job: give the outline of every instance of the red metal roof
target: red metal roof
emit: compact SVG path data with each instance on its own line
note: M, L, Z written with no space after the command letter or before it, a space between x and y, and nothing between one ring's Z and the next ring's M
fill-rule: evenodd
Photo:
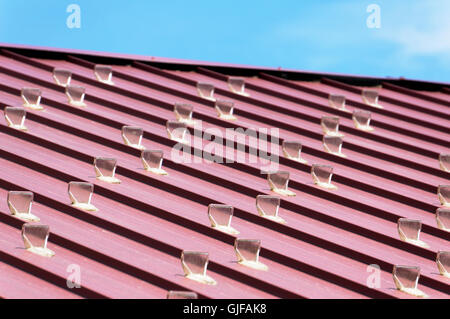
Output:
M7 298L165 298L168 290L191 290L205 298L416 298L395 288L392 273L394 265L420 266L419 288L432 298L449 298L449 279L439 274L436 264L436 252L449 250L449 233L436 226L435 209L442 207L437 194L438 185L449 184L450 173L440 169L438 156L450 150L450 87L446 84L397 79L370 78L223 65L84 52L62 51L4 45L0 52L0 106L21 106L21 88L28 87L41 88L43 111L27 110L25 132L8 126L5 119L0 120L0 258L0 297ZM280 141L301 141L303 163L286 158L280 151L279 170L290 172L289 188L298 196L281 198L279 214L287 223L283 224L259 216L255 203L256 195L272 195L266 175L260 173L261 163L178 163L171 156L172 147L178 143L167 137L166 121L175 119L173 103L190 103L193 107L193 119L202 121L202 131L215 129L224 134L226 128L279 128ZM7 203L8 191L25 190L35 193L32 213L40 218L40 223L50 226L49 248L56 253L51 259L25 251L20 231L23 221L11 215ZM164 150L163 167L169 175L156 175L142 169L139 150L124 144L121 135L122 125L143 127L143 145L149 149ZM216 280L217 286L204 285L184 277L180 256L183 250L209 252L208 275ZM261 239L260 262L268 266L268 272L239 265L233 246L236 238ZM339 131L344 133L343 157L328 153L323 149L321 119L325 115L340 116ZM71 206L66 187L71 180L95 184L92 201L99 211L89 212ZM69 105L64 88L56 84L52 77L54 67L71 70L71 84L86 88L85 108ZM212 202L235 207L231 226L239 231L237 236L213 229L206 211ZM213 102L198 96L196 86L199 81L214 84L214 98L234 101L236 121L228 121L218 117ZM360 109L372 112L371 132L355 129L351 113L331 107L328 101L329 94L345 95L348 110ZM402 217L422 221L421 240L429 246L423 247L400 240L396 221ZM93 160L99 156L116 158L119 184L109 184L95 178ZM338 190L329 190L313 184L310 164L326 164L334 167L332 181ZM93 71L96 64L112 65L114 86L97 81ZM81 272L81 288L67 288L68 265L79 265ZM246 97L229 91L228 76L245 78ZM381 109L365 104L361 97L362 89L378 90ZM379 287L372 288L367 285L369 264L377 264L381 269ZM193 148L207 147L212 141L204 140ZM230 154L248 155L233 149ZM246 139L244 153L251 150Z

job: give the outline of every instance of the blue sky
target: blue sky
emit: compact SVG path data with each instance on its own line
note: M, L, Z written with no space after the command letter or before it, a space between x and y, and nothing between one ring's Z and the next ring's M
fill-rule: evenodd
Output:
M372 0L308 1L304 0L214 1L174 1L132 0L125 1L103 0L0 0L0 42L122 53L288 68L303 70L357 74L361 75L403 77L433 81L450 82L450 0L392 0L378 1ZM81 28L68 28L66 21L70 14L66 10L70 4L78 4L81 10ZM371 13L366 10L371 3L380 7L380 28L368 28L366 21Z

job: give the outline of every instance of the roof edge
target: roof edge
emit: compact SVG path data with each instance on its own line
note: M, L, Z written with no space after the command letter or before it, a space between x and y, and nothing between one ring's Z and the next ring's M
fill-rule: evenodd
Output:
M349 84L370 86L374 85L378 85L384 82L392 83L404 87L416 89L431 90L441 89L445 87L450 89L450 83L420 80L401 77L379 77L327 72L327 73L278 67L265 67L241 64L225 63L161 57L132 54L114 53L98 51L50 47L7 43L0 42L0 49L13 49L16 51L34 53L37 51L43 54L69 54L79 56L89 57L93 60L106 60L125 61L133 60L152 64L163 65L167 68L176 69L194 69L198 67L207 67L213 70L224 71L229 74L251 76L263 72L291 80L307 80L314 81L325 77L341 81Z

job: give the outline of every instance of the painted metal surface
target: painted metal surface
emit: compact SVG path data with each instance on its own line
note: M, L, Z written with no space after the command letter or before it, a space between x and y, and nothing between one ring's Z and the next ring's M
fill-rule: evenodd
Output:
M449 279L440 275L435 261L438 250L449 250L450 233L436 227L435 210L441 206L436 192L438 184L449 184L450 174L439 169L438 155L450 149L448 85L432 92L402 87L402 81L385 83L378 89L383 110L364 105L361 96L362 87L324 77L321 83L288 79L256 69L255 76L244 76L246 96L231 92L226 81L230 75L194 65L190 71L176 69L177 61L167 61L170 67L150 65L148 60L127 59L125 64L112 64L113 85L97 81L93 70L99 55L86 56L67 51L45 59L45 51L16 52L11 47L0 51L0 107L21 106L20 90L25 87L41 88L43 111L27 110L26 132L9 127L4 119L0 120L0 266L2 272L0 296L4 298L36 298L41 288L43 298L165 298L168 289L195 291L202 298L417 298L397 290L391 276L394 265L420 266L419 288L432 298L449 298ZM272 195L261 162L229 163L178 163L170 154L176 142L167 137L166 121L175 119L173 103L193 104L193 120L202 121L202 133L216 131L225 134L227 128L279 128L280 140L301 141L303 163L284 158L280 149L279 171L290 171L289 188L298 196L281 198L279 214L287 223L283 224L259 216L255 203L257 195ZM9 190L27 190L35 193L33 213L50 227L49 247L57 254L48 260L24 250L20 235L22 221L10 215L6 201ZM140 150L124 144L121 133L124 124L143 128L142 146L164 151L162 168L168 175L153 174L142 169ZM218 283L212 287L184 278L180 258L182 250L204 251L209 253L208 275ZM268 267L267 272L239 265L233 246L236 238L261 239L260 262ZM323 151L321 119L324 115L340 117L339 131L344 133L343 158ZM354 128L350 113L331 108L328 104L329 93L345 94L348 110L363 109L372 111L372 133ZM54 67L71 70L71 84L86 88L85 108L68 104L64 88L53 82L52 73ZM94 183L92 202L99 211L86 211L72 207L66 187L71 180ZM214 84L214 98L234 101L236 121L228 121L217 117L213 102L199 97L196 88L197 81ZM229 234L212 227L208 215L208 204L233 205L232 227L240 234ZM422 223L421 239L428 247L420 247L401 240L396 227L398 218L419 219ZM116 175L121 184L109 184L95 178L93 160L98 156L117 159ZM338 190L328 190L313 184L310 172L312 164L333 165L333 182ZM248 157L253 145L245 138L241 150L223 147L224 158ZM67 266L77 264L81 271L81 288L69 288ZM369 285L371 263L380 266L379 287ZM213 142L204 137L193 148L206 150Z

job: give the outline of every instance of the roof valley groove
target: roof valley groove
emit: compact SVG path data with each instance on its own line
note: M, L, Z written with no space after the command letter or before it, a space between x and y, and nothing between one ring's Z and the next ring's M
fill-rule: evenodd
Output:
M447 175L445 174L450 175L444 172L437 169L431 169L423 166L419 166L422 170L423 171L433 172L438 176ZM416 168L418 164L416 163L411 162L411 163L409 166ZM335 156L330 156L327 154L323 152L321 155L328 156L332 158ZM310 148L306 147L305 147L305 151L308 152ZM335 161L337 161L342 160L340 159L336 159L335 157ZM348 160L349 159L342 159L344 162ZM384 172L384 174L388 174L391 172ZM108 104L109 103L105 101L102 103L104 103ZM370 151L366 149L366 151L370 153ZM111 106L111 102L109 102L110 107ZM97 101L97 99L93 99L96 101ZM89 96L86 98L89 99ZM401 159L396 159L399 160ZM354 164L357 165L359 164ZM369 170L371 169L370 167Z
M21 61L25 63L39 67L47 70L52 67L46 64L35 61L30 61L25 57L21 57ZM73 57L68 60L86 67L91 66L95 65L91 62L90 62L77 58ZM92 79L89 79L85 77L81 77L77 75L74 75L74 79L75 78L81 79L86 82L92 82L93 85L97 86L101 86L102 88L111 89L106 86L102 83L96 82ZM187 97L192 100L201 103L209 103L197 96L187 95L183 93L179 92L171 91L173 93L177 93L181 96ZM133 77L115 70L115 75L130 81L135 81L139 82L140 78ZM151 68L147 65L136 64L140 67L143 68L147 71L152 70L150 71L154 72L168 76L168 74L162 73L162 70L155 70L155 68ZM166 90L169 88L158 85L158 84L147 81L142 82L143 85L152 85L159 89ZM132 95L137 98L136 94L133 92L127 91L123 94ZM357 131L351 127L352 132L356 132L359 134L363 134L363 132ZM419 152L424 153L428 152L428 150L422 149ZM232 97L240 96L233 93L226 93L229 94L233 94ZM348 116L348 113L342 112L344 113L340 115ZM447 143L449 142L441 140L440 143ZM116 87L115 86L114 90L122 90ZM175 80L181 80L178 76ZM189 82L189 84L194 84L194 82ZM148 101L148 96L144 100ZM329 112L333 110L328 109ZM367 137L371 137L368 134Z
M140 210L148 212L153 214L156 212L151 212L156 209L154 208L148 207L150 208L143 208L149 205L145 203L133 201L130 197L123 197L124 196L115 192L112 192L108 190L104 190L101 186L96 184L95 186L96 192L103 196L110 198L115 198L115 200L118 200L123 203L128 203L128 205L133 205L134 207L138 207ZM81 179L75 176L67 176L67 177L59 171L57 173L55 170L55 172L50 175L53 175L55 179L56 178L62 179L65 180L79 180ZM15 162L20 164L21 165L25 165L29 167L33 167L37 164L31 163L30 163L29 159L28 162L25 158L21 159L15 158ZM205 230L201 229L205 227L200 228L199 230L197 226L193 228L199 231L205 232ZM59 205L54 207L61 211L61 206ZM51 173L49 168L47 168L47 174ZM118 230L116 225L115 228L115 232L119 231ZM130 234L128 233L124 233L124 235L130 236ZM141 236L137 238L140 238L140 242L142 242L142 236ZM160 241L160 245L164 245L164 243ZM264 254L266 253L262 252L262 256L266 255ZM332 277L330 278L327 277L328 280L332 279ZM159 246L159 248L165 247L163 246ZM148 242L149 239L148 239L144 242ZM327 275L330 276L334 276L331 274ZM377 294L375 291L371 293L373 293ZM291 265L293 261L294 260L291 260ZM192 222L188 224L192 225ZM134 238L137 236L131 236ZM124 198L122 200L121 197L122 197ZM184 222L181 224L185 224ZM208 233L207 229L206 233ZM230 246L231 250L232 246ZM345 279L341 279L339 280L343 280ZM280 257L279 255L278 260ZM297 268L298 266L294 267ZM167 252L170 253L170 251ZM25 162L22 161L27 161ZM206 218L206 213L205 216Z
M328 98L328 94L321 91L304 86L298 83L295 83L272 75L261 73L260 75L262 79L289 87L299 91L319 96L323 98ZM422 134L421 132L390 124L380 120L374 119L373 121L375 126L398 132L406 135L432 141L437 144L448 143L447 141L439 139L435 139L431 136ZM385 109L376 109L361 102L355 101L352 99L346 98L346 104L369 111L375 114L379 114L387 117L390 116ZM335 109L328 109L328 107L323 111L333 112L341 116L349 116L349 113ZM411 117L405 118L400 117L399 119L410 123L411 124L417 124L417 119ZM446 132L443 127L438 127L438 130L442 130ZM351 92L355 92L352 89Z
M42 123L49 124L57 127L61 129L67 130L67 124L64 128L63 123L51 122L46 121ZM102 142L102 143L106 142L110 145L112 143L108 141L103 138L103 139L99 140L99 138L91 135L93 139L94 140L98 140ZM115 143L114 147L119 147L123 149L127 149L124 145L117 143ZM74 129L76 128L70 128L69 126L69 131L73 134L80 134ZM258 172L253 170L253 174L258 177L259 176ZM428 208L431 212L436 209L432 206ZM243 171L250 172L248 166L247 168L243 168ZM297 187L303 187L302 185L298 184L293 181ZM238 170L241 165L240 165L232 165L235 166ZM406 203L411 201L413 199L409 199L405 201ZM326 194L322 196L328 196L328 193L323 193ZM238 185L234 185L233 187L239 187ZM320 193L320 188L316 190ZM413 203L413 205L417 205L417 203ZM194 176L199 175L194 173ZM14 132L16 131L11 131ZM419 204L422 205L424 204Z
M87 56L59 55L58 61L32 58L8 49L0 49L0 106L18 106L21 86L44 86L41 104L47 109L43 112L28 111L26 133L0 123L0 164L10 169L0 172L0 195L13 188L35 191L35 213L48 220L51 232L50 241L56 247L56 259L82 256L91 260L87 271L98 269L97 262L121 279L95 287L89 276L85 292L80 291L80 297L114 297L119 295L115 289L126 282L125 272L145 286L137 295L162 296L165 289L193 290L203 298L229 298L242 294L259 298L315 298L319 297L376 298L414 298L393 288L391 269L399 263L422 267L419 288L433 298L448 298L449 280L436 274L435 253L448 248L449 233L437 227L432 215L439 206L436 194L437 186L449 179L450 174L439 169L437 157L448 145L448 116L443 106L450 104L436 97L398 86L402 81L379 82L386 87L380 94L381 101L388 103L384 109L373 108L349 98L348 104L381 115L370 123L376 127L373 134L357 130L350 124L351 114L328 107L314 97L327 98L326 92L283 79L281 73L253 70L259 78L245 79L250 98L226 90L227 75L217 72L215 67L193 67L191 73L171 71L132 59L112 67L114 86L96 80L93 73L95 64ZM226 128L280 127L281 141L297 139L302 142L307 165L280 156L280 170L291 171L290 188L297 192L297 198L281 198L281 216L289 223L285 225L258 216L254 202L257 194L271 194L257 164L246 163L198 165L174 162L170 157L170 149L177 143L167 138L165 123L173 117L173 104L177 101L194 103L193 118L205 121L203 131L215 127L223 133ZM233 227L241 231L243 238L261 239L261 261L270 267L267 274L232 263L234 237L211 228L206 212L210 203L221 203L234 206ZM140 151L122 143L120 131L123 125L143 127L143 144L165 151L163 165L169 176L158 176L138 169ZM0 261L66 290L65 279L51 261L44 268L41 259L4 247L0 249ZM192 248L211 252L208 272L220 285L212 287L195 283L175 274L182 273L179 259L181 251ZM344 152L349 158L341 158L324 152L321 147L320 115L318 111L342 116L341 131L346 133ZM202 78L218 80L215 93L238 102L234 113L238 119L234 124L214 116L214 103L196 95L196 83ZM86 86L87 108L81 109L61 101L65 89L51 81L51 73L55 65L72 70L72 80ZM94 184L94 201L101 210L96 213L86 213L67 204L66 183L73 180L89 181ZM117 173L123 182L117 186L91 180L93 157L107 155L118 159ZM419 247L399 239L396 226L398 217L422 219L422 238L431 248ZM325 190L311 183L310 165L319 162L332 162L335 168L332 182L339 186L337 191ZM23 223L8 214L4 203L0 203L0 227L8 230L0 240L5 243ZM368 288L366 265L380 264L382 289ZM359 94L361 89L322 75L322 83ZM253 148L245 138L243 144L233 141L232 146L244 146L243 155L247 156ZM121 246L136 252L136 258L127 259L127 253L113 250ZM144 263L147 257L161 261L161 266ZM202 148L212 139L203 133ZM91 231L93 236L83 236L75 230ZM286 90L277 91L277 85L285 86ZM160 273L165 262L169 267ZM411 125L394 125L406 121ZM440 86L441 93L449 89ZM409 107L412 111L398 112ZM389 137L389 130L397 133Z

